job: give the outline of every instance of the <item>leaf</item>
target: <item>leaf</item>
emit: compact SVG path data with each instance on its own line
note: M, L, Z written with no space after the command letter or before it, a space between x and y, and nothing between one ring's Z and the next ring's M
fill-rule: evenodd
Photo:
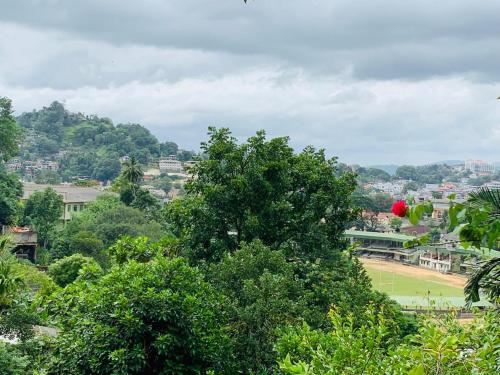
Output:
M412 369L408 372L408 375L425 375L425 371L423 365L418 365L418 366Z

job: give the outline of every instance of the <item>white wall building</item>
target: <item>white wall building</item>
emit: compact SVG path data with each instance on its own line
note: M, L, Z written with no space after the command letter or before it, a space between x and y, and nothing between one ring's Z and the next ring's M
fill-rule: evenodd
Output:
M181 172L183 171L182 164L181 162L177 160L175 154L164 158L160 158L159 163L159 169L161 173L172 172Z
M470 159L465 161L465 169L470 171L474 173L494 173L495 171L495 166L493 163L489 163L482 160L472 160Z

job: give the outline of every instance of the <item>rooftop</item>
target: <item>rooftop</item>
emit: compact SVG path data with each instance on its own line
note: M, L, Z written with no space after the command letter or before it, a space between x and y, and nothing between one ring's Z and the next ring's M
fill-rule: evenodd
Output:
M53 189L63 197L64 203L84 203L88 202L95 201L97 197L105 193L106 192L90 187L84 187L68 185L51 185L45 184L23 183L23 199L25 200L29 198L34 192L38 191L42 191L49 187Z
M412 240L416 239L416 237L408 235L397 233L390 233L372 232L353 230L346 230L342 236L363 239L372 239L385 240L397 242L403 242Z

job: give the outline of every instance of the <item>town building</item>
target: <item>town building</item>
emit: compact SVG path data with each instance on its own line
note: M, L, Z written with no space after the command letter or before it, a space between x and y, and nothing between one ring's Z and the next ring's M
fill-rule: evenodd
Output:
M176 172L180 173L183 172L182 162L178 161L176 156L175 155L171 155L167 157L160 158L159 163L159 169L161 173Z
M495 172L495 165L482 160L474 160L470 159L465 161L465 169L470 171L479 175L484 174L491 174Z
M47 188L53 188L58 194L62 196L64 204L64 209L61 215L61 219L63 222L71 219L71 218L74 213L82 211L87 204L96 200L98 196L105 194L105 192L92 187L84 187L69 185L51 185L28 183L23 183L23 200L27 200L34 192L45 190Z
M35 231L27 227L21 227L13 226L15 227L2 226L2 235L10 236L14 247L12 252L15 253L18 258L27 259L33 262L36 260L37 234Z
M419 265L420 267L432 269L441 272L459 272L460 268L461 256L457 254L454 254L450 251L430 248L420 255L419 260Z

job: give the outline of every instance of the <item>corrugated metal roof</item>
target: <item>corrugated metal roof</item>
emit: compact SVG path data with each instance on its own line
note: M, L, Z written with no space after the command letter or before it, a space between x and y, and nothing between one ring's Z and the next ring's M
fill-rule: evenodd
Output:
M348 237L364 239L372 239L385 240L397 242L403 242L412 240L416 239L416 237L408 235L396 233L389 233L373 232L353 230L346 230L342 236Z

